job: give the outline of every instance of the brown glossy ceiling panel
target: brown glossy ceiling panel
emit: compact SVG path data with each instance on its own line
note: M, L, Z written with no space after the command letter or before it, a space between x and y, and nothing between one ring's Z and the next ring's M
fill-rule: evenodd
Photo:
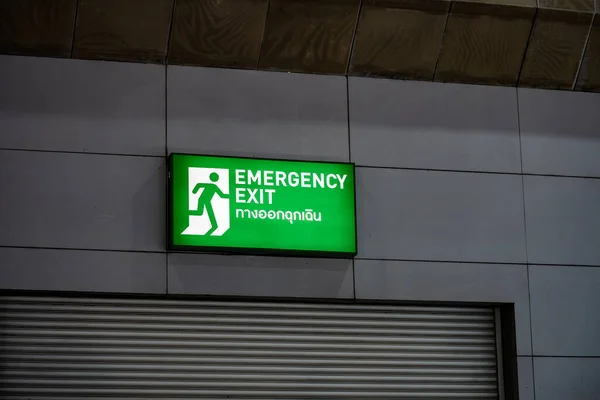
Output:
M590 32L586 50L580 69L576 87L577 90L593 91L600 91L600 15L596 13L592 29Z
M372 75L398 77L422 80L432 80L450 5L450 1L442 0L364 0L358 24L349 73L356 75Z
M176 0L175 10L168 56L169 63L208 66L218 66L248 68L257 68L259 55L264 29L268 5L268 0Z
M6 54L33 55L67 57L71 55L77 0L0 0L0 52Z
M594 13L595 7L594 0L538 0L538 7L542 9L564 10L580 12L585 12Z
M173 0L79 0L73 55L77 58L144 61L149 62L165 62L169 32L173 7Z
M593 17L594 5L592 0L540 0L540 7L537 14L519 81L519 86L525 86L555 89L572 89L582 57ZM546 8L549 6L561 8Z
M442 81L504 85L516 85L536 10L534 0L528 0L517 6L464 1L453 1L439 57L435 80Z
M258 68L333 74L346 74L351 44L357 21L360 0L271 0L268 13L263 44Z

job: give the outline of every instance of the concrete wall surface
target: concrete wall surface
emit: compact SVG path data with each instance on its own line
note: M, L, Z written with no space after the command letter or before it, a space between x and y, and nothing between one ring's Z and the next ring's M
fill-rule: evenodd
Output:
M520 399L527 400L597 400L600 396L600 223L600 94L295 74L8 56L0 56L0 289L78 291L82 292L253 296L400 301L470 302L514 305L515 313ZM357 167L358 256L353 260L184 254L166 251L166 155L172 152L355 162Z

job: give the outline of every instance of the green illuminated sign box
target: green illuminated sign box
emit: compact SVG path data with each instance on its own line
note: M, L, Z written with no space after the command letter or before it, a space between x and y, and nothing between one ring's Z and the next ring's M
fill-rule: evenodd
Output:
M353 257L356 253L355 181L354 164L278 160L177 154L171 154L169 160L169 242L171 249L206 251L223 251L252 254L299 255L303 254L340 257Z

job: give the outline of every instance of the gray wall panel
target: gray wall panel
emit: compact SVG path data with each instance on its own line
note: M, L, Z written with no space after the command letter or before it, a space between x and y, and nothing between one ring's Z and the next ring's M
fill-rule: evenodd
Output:
M600 265L600 215L598 208L600 201L600 180L590 179L555 177L524 176L524 184L527 230L528 262L541 264L588 265Z
M521 177L509 175L426 171L398 170L378 168L357 168L357 215L360 258L389 259L410 259L436 261L525 262L525 244Z
M562 358L536 357L534 360L535 388L536 400L598 400L600 391L600 381L599 377L600 365L600 358Z
M600 177L600 113L600 94L528 89L518 89L522 147L523 167L524 173L550 174Z
M346 81L341 77L223 69L214 69L168 66L168 151L206 154L322 160L349 161L347 118Z
M531 355L531 345L527 270L525 265L503 265L413 262L370 260L355 260L355 290L357 299L421 301L478 302L501 303L514 303L517 340L517 351L519 355Z
M99 292L128 293L166 293L166 255L158 253L142 253L98 251L6 248L0 248L0 289L12 289Z
M417 82L364 78L349 78L350 100L350 125L352 160L359 165L437 169L508 172L517 173L521 172L516 89L510 88Z
M517 361L518 377L518 386L519 400L534 400L535 398L534 392L535 386L534 386L533 363L533 357L518 357Z
M165 67L154 65L28 57L0 56L0 144L0 148L124 154L157 155L165 155Z
M163 158L74 154L21 151L0 151L0 222L0 246L14 246L93 249L165 251L166 180L165 162Z
M536 266L530 266L531 313L534 354L544 356L600 356L600 315L598 311L600 304L600 268L580 267Z
M263 296L322 298L352 298L354 289L352 260L319 259L234 256L225 257L216 255L184 254L172 253L168 255L168 292L176 294L195 294Z

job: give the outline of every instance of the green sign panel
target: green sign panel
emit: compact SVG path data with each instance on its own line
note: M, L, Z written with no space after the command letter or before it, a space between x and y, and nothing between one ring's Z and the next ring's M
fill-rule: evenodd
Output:
M310 162L171 154L169 165L170 220L169 235L171 248L177 249L213 251L224 250L245 253L297 254L310 253L317 255L347 257L356 255L355 187L354 164Z

